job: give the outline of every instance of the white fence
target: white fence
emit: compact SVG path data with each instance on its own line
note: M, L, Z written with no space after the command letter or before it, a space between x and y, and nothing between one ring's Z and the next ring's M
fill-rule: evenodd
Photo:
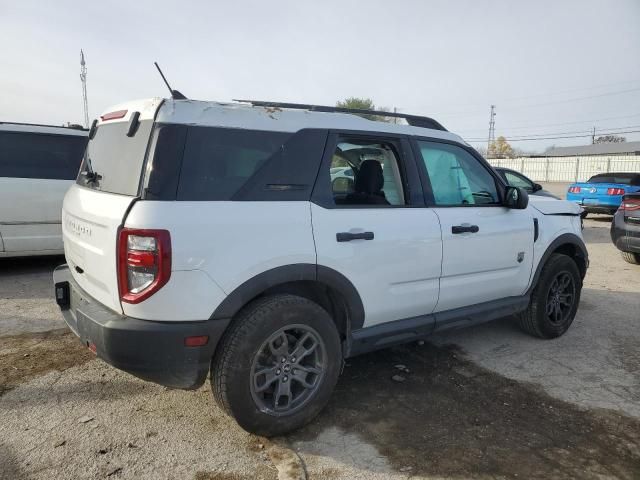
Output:
M488 159L489 163L495 167L504 167L519 171L536 182L566 182L585 181L590 177L598 173L617 172L640 172L640 156L632 155L628 156L593 156L571 157L546 157L542 158L526 157L507 159Z

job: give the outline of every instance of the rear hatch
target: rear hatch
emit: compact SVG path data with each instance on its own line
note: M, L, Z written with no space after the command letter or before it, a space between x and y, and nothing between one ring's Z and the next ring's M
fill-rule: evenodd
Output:
M130 207L139 195L140 181L150 140L155 115L161 103L161 99L152 99L119 105L110 109L100 117L94 136L90 140L76 183L66 194L63 204L62 218L65 255L74 279L87 293L104 305L116 311L122 312L118 290L116 246L118 232Z

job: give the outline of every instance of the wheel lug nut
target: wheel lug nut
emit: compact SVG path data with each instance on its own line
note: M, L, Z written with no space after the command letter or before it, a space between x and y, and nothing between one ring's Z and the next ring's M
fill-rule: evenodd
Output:
M296 357L294 356L291 357L291 362L295 362L296 361Z
M285 363L286 362L286 358L284 357L281 358L281 363Z
M281 374L281 370L279 369L277 369L276 372L277 375L280 375Z
M283 378L283 381L286 382L288 381L288 376L285 375Z

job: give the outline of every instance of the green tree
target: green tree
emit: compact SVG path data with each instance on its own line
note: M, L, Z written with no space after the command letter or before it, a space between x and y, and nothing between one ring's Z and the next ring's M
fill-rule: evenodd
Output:
M344 100L336 102L336 107L343 108L353 109L368 110L376 110L376 106L371 98L350 97ZM381 116L377 115L361 114L356 114L361 116L370 120L379 121L388 121L388 117ZM386 111L386 108L380 108L377 110Z
M489 145L487 153L487 158L514 158L515 154L514 150L508 142L504 136L499 136L496 140Z

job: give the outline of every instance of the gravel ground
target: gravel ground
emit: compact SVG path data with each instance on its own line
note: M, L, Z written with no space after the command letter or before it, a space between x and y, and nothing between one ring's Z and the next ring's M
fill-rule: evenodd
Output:
M312 424L291 436L271 442L243 432L214 405L208 384L194 392L171 390L136 379L97 360L66 331L51 296L50 272L62 259L0 260L0 479L96 478L279 479L289 478L366 479L405 478L640 478L640 357L639 352L640 268L625 263L608 239L609 217L595 216L584 223L591 263L576 321L566 336L550 342L534 339L520 332L510 319L434 337L422 345L415 344L376 352L349 360L328 408ZM566 185L545 187L563 191ZM406 365L408 374L393 366ZM401 374L402 383L390 379Z

